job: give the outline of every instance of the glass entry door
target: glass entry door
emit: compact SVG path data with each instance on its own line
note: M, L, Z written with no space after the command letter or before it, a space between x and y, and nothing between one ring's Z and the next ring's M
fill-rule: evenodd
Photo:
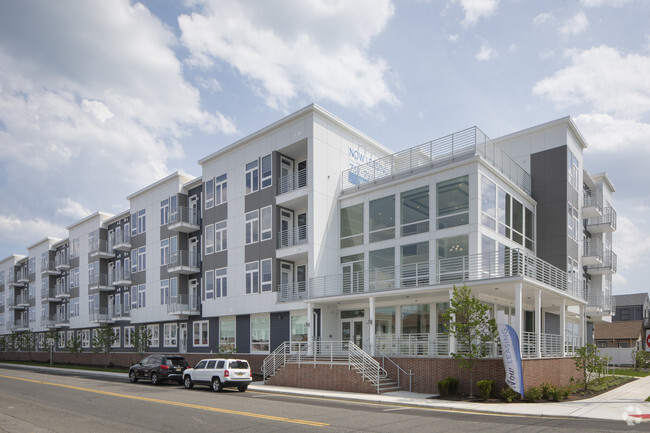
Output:
M341 323L342 324L342 328L341 338L343 342L352 341L356 345L363 349L363 319L343 319Z

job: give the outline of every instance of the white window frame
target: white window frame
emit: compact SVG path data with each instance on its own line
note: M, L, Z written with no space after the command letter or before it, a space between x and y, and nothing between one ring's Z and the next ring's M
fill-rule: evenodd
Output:
M177 347L178 343L178 329L176 323L165 323L164 326L164 342L163 340L164 347Z
M205 276L204 281L205 281L204 288L204 300L214 299L215 295L214 279L214 271L210 270L205 272Z
M267 240L272 239L272 206L268 206L261 209L260 212L261 217L260 220L260 240L263 241Z
M270 346L270 318L268 314L263 315L252 315L250 318L250 349L251 353L268 353ZM257 321L262 322L266 322L266 333L267 339L262 341L258 336L258 341L254 342L255 335L253 323Z
M245 214L245 244L248 245L254 243L259 242L259 210L255 210Z
M163 226L169 223L170 204L169 199L166 199L161 201L161 218L160 225Z
M210 179L205 182L204 186L205 208L205 209L209 209L213 207L214 205L214 179Z
M205 255L208 255L214 253L214 226L215 225L211 224L205 227Z
M159 242L161 242L160 251L161 258L160 265L163 266L167 265L170 252L170 240L168 239L164 239Z
M152 325L147 325L147 329L151 335L150 340L150 347L160 347L159 330L160 329L158 324L154 324Z
M215 206L222 204L227 202L227 175L225 173L215 178L215 195L214 199L215 201Z
M145 308L146 306L146 284L142 284L138 286L138 308Z
M135 331L135 327L133 326L125 326L124 329L124 346L125 348L129 348L134 347L133 340L133 335Z
M255 294L259 293L259 262L257 261L245 263L245 286L246 294Z
M138 271L145 271L146 269L146 246L143 246L138 249Z
M246 164L245 169L245 194L249 194L255 192L259 190L259 158Z
M114 338L113 342L111 346L115 348L120 347L121 343L120 338L120 328L118 327L114 327L113 330Z
M198 321L194 322L192 328L193 332L192 333L192 337L193 347L205 347L209 346L209 323L208 319L203 321ZM205 340L203 340L203 334L205 330ZM198 331L198 340L197 337L197 329ZM199 341L197 344L197 340Z
M272 291L272 277L273 273L272 268L272 259L268 258L270 259L265 259L260 261L260 292L268 292ZM267 274L265 277L265 267L269 268Z
M82 347L85 348L90 348L90 329L83 329L82 331L81 329Z
M224 221L219 222L214 225L215 229L214 251L218 252L227 250L227 220L222 220Z
M160 305L167 305L169 302L169 295L170 281L168 280L161 280L160 285Z
M219 320L219 350L221 353L229 351L234 351L236 348L236 334L237 336L236 327L236 321L235 317L221 317ZM224 342L224 338L221 333L222 331L224 322L228 322L233 324L234 330L234 341L230 342Z
M138 234L144 233L146 230L146 211L147 210L143 209L138 212L138 221L137 219L138 225Z
M227 268L223 268L215 270L215 298L220 298L227 297Z
M263 189L272 186L272 175L273 171L272 162L272 153L261 158L261 163L260 177L261 189ZM265 163L269 163L269 169L268 174L265 175L264 170Z

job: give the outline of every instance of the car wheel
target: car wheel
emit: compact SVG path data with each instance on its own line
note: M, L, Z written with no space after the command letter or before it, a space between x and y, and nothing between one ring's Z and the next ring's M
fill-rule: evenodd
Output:
M151 375L151 383L154 385L158 385L159 383L159 378L157 373L155 372L154 371Z
M193 387L193 383L189 375L187 376L185 376L183 383L185 388L188 389L192 389Z
M129 372L129 379L131 383L136 383L138 380L136 376L135 370L134 372L133 370Z
M248 385L242 385L238 386L238 388L239 392L245 392L247 389Z
M219 378L214 378L212 382L212 387L213 391L218 392L222 391L223 387L221 382Z

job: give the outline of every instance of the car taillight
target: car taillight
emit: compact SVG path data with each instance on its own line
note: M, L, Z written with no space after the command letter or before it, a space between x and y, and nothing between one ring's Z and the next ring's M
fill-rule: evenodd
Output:
M224 375L224 377L229 377L229 371L227 370L225 370Z
M160 365L160 368L163 370L168 370L169 368L169 366L165 365Z
M252 377L252 372L249 371L249 377L253 378Z

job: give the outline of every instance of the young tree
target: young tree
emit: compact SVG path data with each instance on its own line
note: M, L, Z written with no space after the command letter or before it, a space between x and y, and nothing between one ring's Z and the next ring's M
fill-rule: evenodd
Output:
M132 336L133 345L135 350L138 354L142 355L146 352L148 352L151 345L151 341L152 335L151 331L144 325L135 326Z
M112 350L112 346L116 339L115 335L112 328L108 325L104 324L98 329L96 331L92 341L93 348L93 352L98 353L104 354L104 368L107 368L108 362L109 357Z
M50 353L50 366L53 362L53 353L56 347L58 336L58 331L54 330L55 329L50 329L45 333L44 338L44 344L47 349Z
M447 323L445 334L455 336L457 349L452 356L459 361L459 366L469 371L470 375L470 397L473 397L473 371L476 360L486 355L486 344L495 342L498 336L497 326L495 319L489 317L490 307L482 303L472 295L470 288L465 285L459 288L454 286L449 308L442 316Z
M73 364L77 366L77 358L79 354L83 352L83 344L81 336L75 334L71 339L66 342L65 350L71 354L73 358Z
M578 371L583 370L584 390L587 391L589 382L593 373L597 373L599 375L607 365L609 357L605 356L600 356L600 352L594 344L586 344L586 345L577 349L574 359L576 368Z

